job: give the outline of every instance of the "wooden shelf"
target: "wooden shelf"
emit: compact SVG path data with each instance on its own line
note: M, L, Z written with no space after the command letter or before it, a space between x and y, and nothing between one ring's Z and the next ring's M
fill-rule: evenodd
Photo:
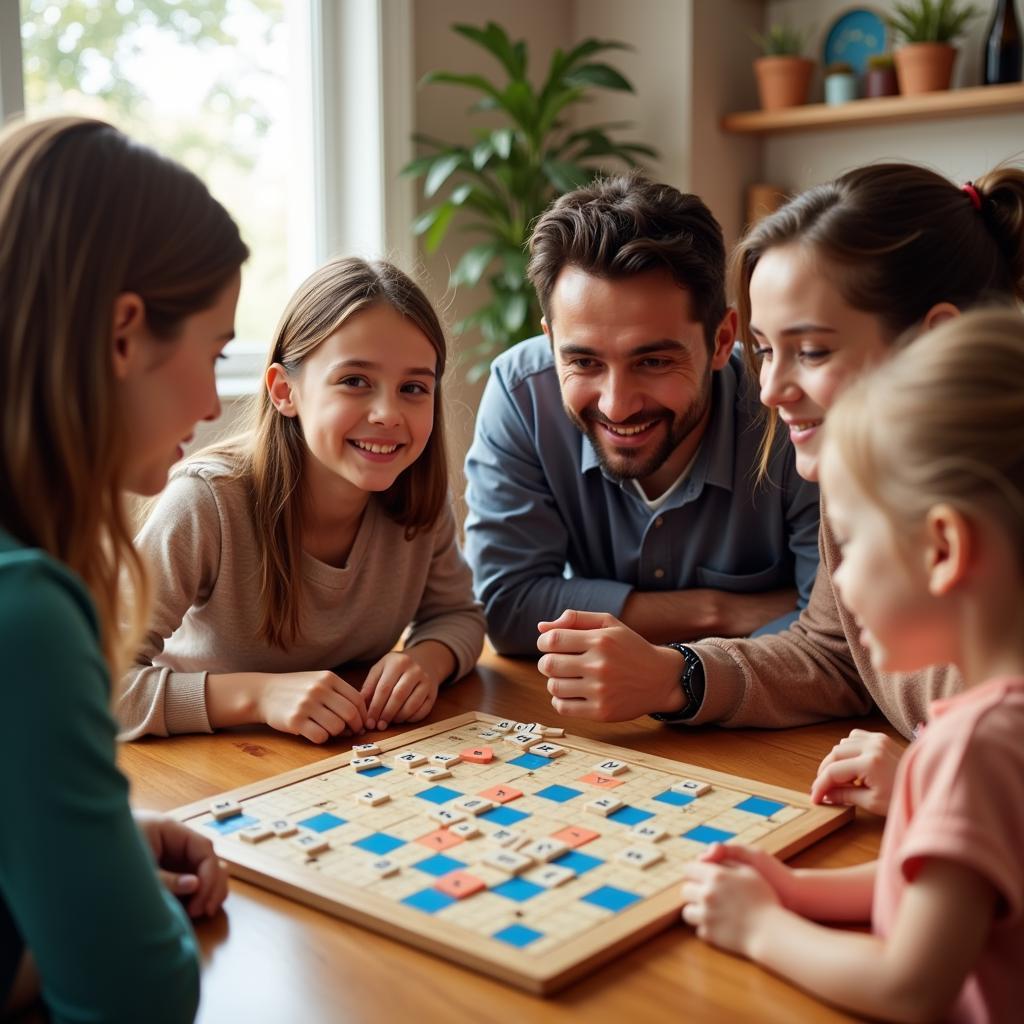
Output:
M1016 83L1005 85L983 86L923 94L918 96L900 96L855 100L840 105L812 104L775 111L752 111L729 114L721 119L722 131L735 134L774 134L828 128L843 129L865 125L884 124L971 115L1024 112L1024 84Z

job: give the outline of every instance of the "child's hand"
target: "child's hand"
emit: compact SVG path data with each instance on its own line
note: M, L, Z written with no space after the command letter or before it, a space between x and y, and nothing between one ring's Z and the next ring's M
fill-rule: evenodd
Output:
M789 907L794 901L799 883L793 870L775 856L762 850L741 845L713 843L699 859L701 863L735 866L744 865L757 871L773 889L780 902Z
M818 803L858 806L875 814L886 815L890 802L897 768L904 748L885 734L856 729L835 746L819 765L818 772L811 789L811 799Z
M215 855L212 842L181 823L155 812L134 811L136 823L153 852L159 869L158 873L162 883L173 894L183 898L190 917L212 916L219 910L227 895L228 875L226 867Z
M684 881L681 892L684 903L681 919L696 928L698 937L729 951L752 957L758 939L767 934L772 913L780 908L779 899L768 880L753 867L738 863L719 864L698 861L688 863L683 870Z
M315 743L323 743L332 737L348 732L356 734L364 732L366 714L364 698L358 690L329 670L267 675L258 698L258 710L261 721L280 731L302 736Z
M371 668L363 685L362 696L367 703L366 722L368 728L386 729L391 724L420 721L429 714L436 700L439 684L414 657L405 651L388 653Z

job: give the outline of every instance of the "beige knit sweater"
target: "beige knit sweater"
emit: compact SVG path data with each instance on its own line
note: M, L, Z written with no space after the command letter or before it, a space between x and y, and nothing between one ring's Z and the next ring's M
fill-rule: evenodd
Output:
M176 471L136 540L150 566L154 592L150 627L132 670L126 675L116 709L125 738L211 730L206 709L206 673L262 672L271 673L331 669L355 662L373 662L391 650L409 626L406 647L430 639L449 646L457 661L454 679L469 673L481 651L485 627L482 611L472 596L470 572L459 551L451 508L446 508L434 529L407 541L402 526L392 521L371 498L344 569L332 567L303 554L301 639L287 651L270 646L258 635L259 611L255 532L244 482L230 478L221 463L189 463Z
M840 561L840 553L829 526L826 510L822 505L819 536L820 564L808 605L792 628L774 635L745 640L713 639L694 645L705 667L706 693L701 709L687 724L721 723L733 727L788 727L834 718L866 714L874 704L905 737L910 737L916 725L924 720L931 701L960 691L963 681L954 668L938 667L912 673L879 673L872 667L868 650L859 643L859 627L839 600L831 578Z

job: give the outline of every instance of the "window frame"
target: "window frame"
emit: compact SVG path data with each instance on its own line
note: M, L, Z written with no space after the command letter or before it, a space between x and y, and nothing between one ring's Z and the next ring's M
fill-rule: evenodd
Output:
M285 14L290 38L290 105L302 173L288 185L288 261L289 291L329 257L341 253L389 259L411 272L416 260L411 225L415 211L413 183L398 172L413 156L412 138L414 115L412 0L285 0ZM4 123L25 112L20 0L0 0L0 115ZM225 400L252 393L261 387L263 364L273 325L268 325L266 339L237 342L218 368L219 387Z

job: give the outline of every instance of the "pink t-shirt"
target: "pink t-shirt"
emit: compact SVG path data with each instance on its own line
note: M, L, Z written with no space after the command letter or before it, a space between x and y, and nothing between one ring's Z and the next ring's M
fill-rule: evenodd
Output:
M954 1021L1003 1022L1020 1018L1024 1001L1024 678L998 678L931 705L928 725L901 761L880 852L872 913L873 932L884 937L891 931L903 893L927 858L938 857L964 865L989 880L999 895L996 920L975 969L969 974L949 1017Z

